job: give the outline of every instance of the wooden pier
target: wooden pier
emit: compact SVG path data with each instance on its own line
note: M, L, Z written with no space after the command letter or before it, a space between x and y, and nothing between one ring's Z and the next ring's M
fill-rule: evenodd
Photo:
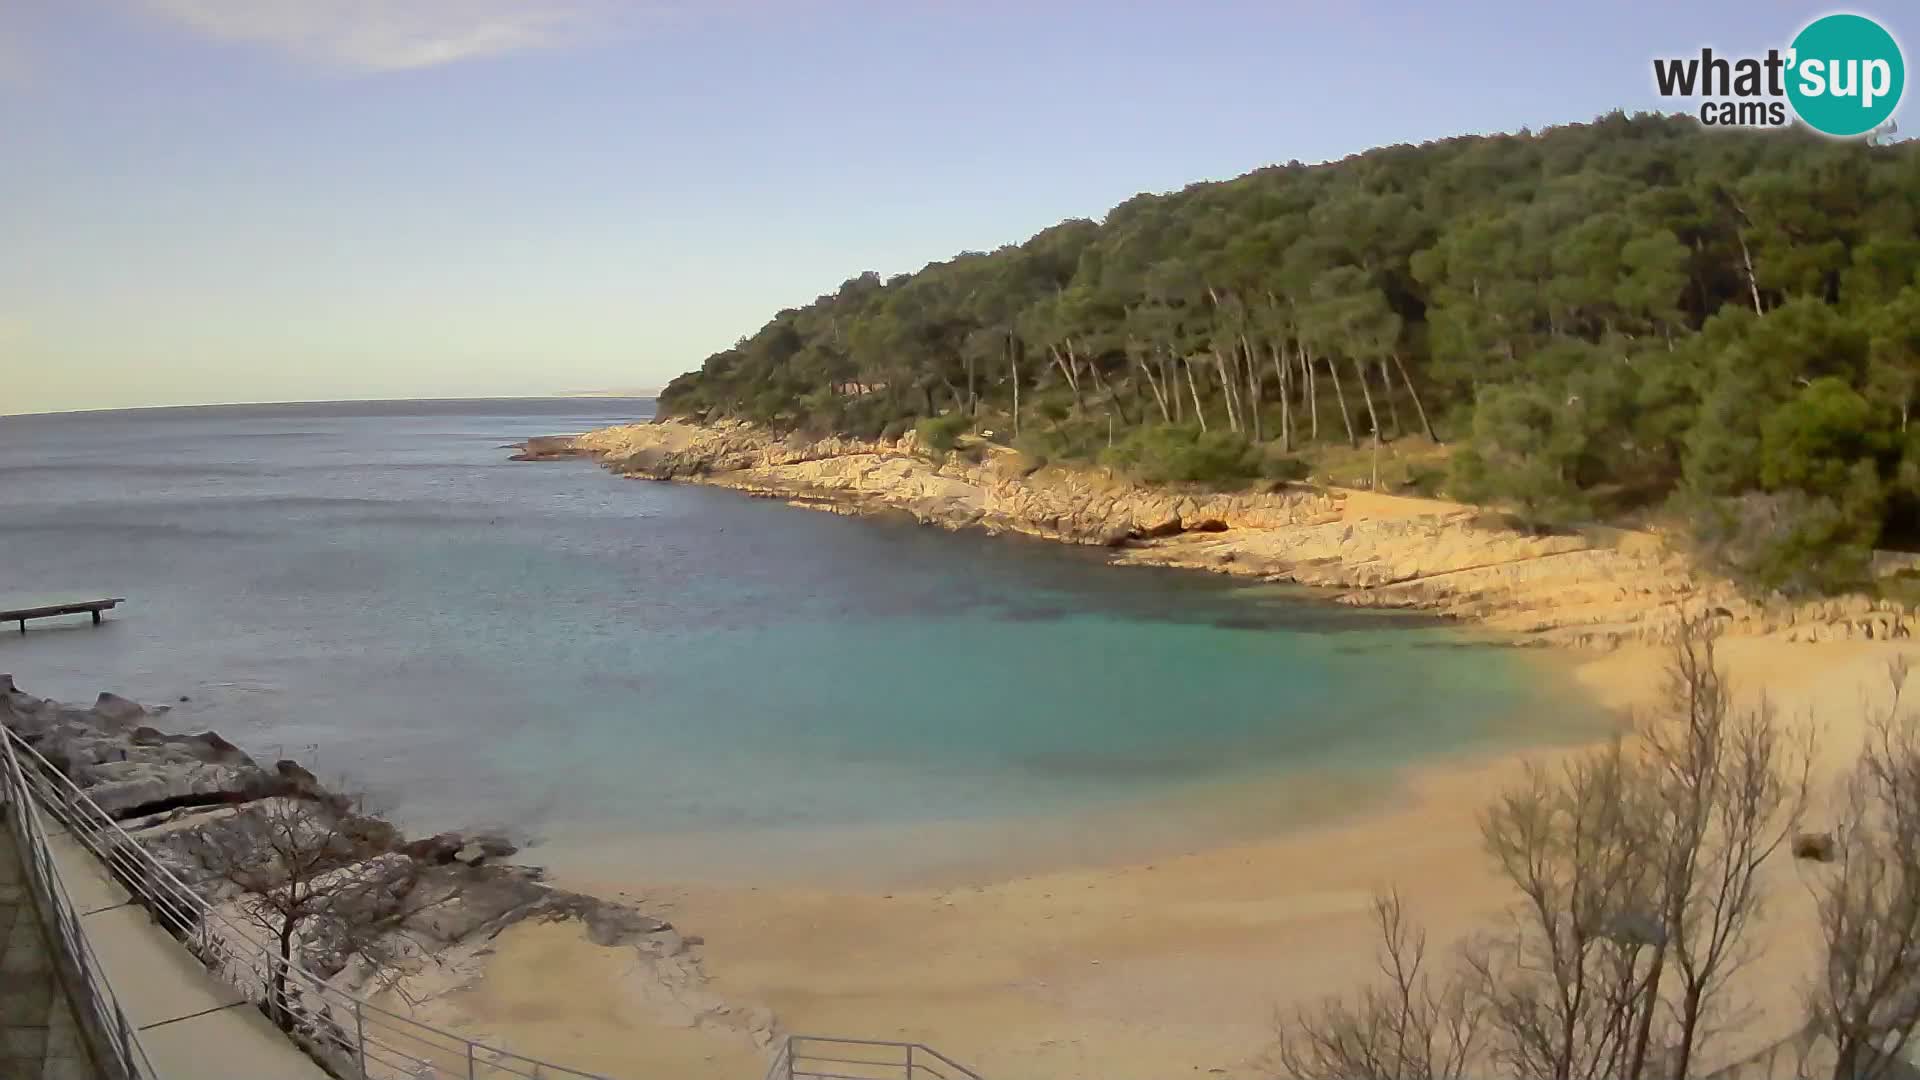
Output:
M102 612L111 609L124 602L124 598L106 598L93 600L54 604L35 607L0 610L0 622L18 621L20 633L25 634L29 620L87 613L91 614L93 624L99 624L102 620Z

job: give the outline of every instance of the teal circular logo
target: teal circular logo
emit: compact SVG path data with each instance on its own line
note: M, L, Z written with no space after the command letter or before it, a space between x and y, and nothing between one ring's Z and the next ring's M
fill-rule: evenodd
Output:
M1901 50L1891 34L1872 19L1852 14L1833 14L1817 19L1802 29L1793 41L1787 92L1798 118L1819 132L1838 137L1857 136L1871 131L1885 122L1897 106L1904 88L1904 62Z

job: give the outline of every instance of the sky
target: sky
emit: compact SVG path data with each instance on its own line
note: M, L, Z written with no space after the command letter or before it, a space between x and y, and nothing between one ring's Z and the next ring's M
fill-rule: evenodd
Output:
M528 395L652 388L867 268L891 276L965 250L991 250L1067 217L1097 217L1122 199L1295 159L1314 163L1385 144L1588 120L1613 108L1656 109L1650 59L1715 49L1763 53L1830 6L1750 0L1322 4L1273 0L0 0L0 414L212 402ZM1852 6L1901 34L1905 5Z

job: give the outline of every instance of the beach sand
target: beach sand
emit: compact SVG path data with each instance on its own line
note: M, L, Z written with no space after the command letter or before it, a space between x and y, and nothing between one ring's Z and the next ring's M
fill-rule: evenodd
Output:
M737 1009L768 1006L787 1032L923 1041L996 1080L1156 1080L1184 1076L1256 1077L1280 1012L1371 981L1375 947L1368 906L1375 891L1395 886L1430 935L1434 954L1498 916L1512 898L1481 853L1475 815L1530 761L1548 761L1562 750L1443 765L1405 776L1403 796L1371 813L1314 826L1280 826L1267 838L1121 864L1068 866L1013 876L982 871L971 883L914 889L691 883L573 874L561 884L586 891L630 894L707 943L699 948L715 992ZM628 959L583 940L571 925L532 925L508 929L479 984L437 1003L450 1020L500 1035L516 1048L621 1076L669 1075L696 1080L755 1077L765 1058L729 1017L692 1023L659 1003L632 1002L622 982ZM1904 643L1798 644L1751 638L1723 641L1720 656L1743 696L1763 690L1784 715L1818 719L1822 787L1850 760L1872 708L1885 700L1885 663L1896 654L1920 652ZM1755 937L1765 954L1740 980L1753 1008L1743 1037L1725 1039L1707 1054L1709 1062L1732 1060L1794 1027L1798 989L1815 956L1810 902L1798 868L1782 856L1770 870L1774 903ZM1664 657L1657 647L1638 647L1576 660L1577 683L1607 707L1630 711L1657 699Z

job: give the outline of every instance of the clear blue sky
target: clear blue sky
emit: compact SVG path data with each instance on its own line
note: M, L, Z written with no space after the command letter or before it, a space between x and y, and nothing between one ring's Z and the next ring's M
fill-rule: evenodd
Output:
M0 413L220 401L525 394L653 386L859 271L903 272L963 249L991 249L1068 216L1097 216L1120 199L1291 159L1322 161L1376 145L1588 119L1613 107L1652 108L1651 57L1780 45L1826 5L1743 2L1305 4L1271 0L1104 3L1038 0L8 0L0 9ZM1903 5L1856 7L1902 33Z

